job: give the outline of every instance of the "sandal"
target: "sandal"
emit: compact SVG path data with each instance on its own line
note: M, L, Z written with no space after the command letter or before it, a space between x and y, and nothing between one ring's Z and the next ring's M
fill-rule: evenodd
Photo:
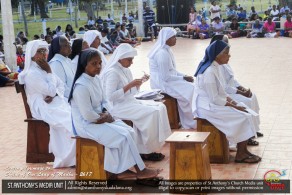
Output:
M238 163L250 163L251 164L260 162L260 159L255 156L250 156L246 157L240 160L235 159L235 161L233 162ZM253 161L250 161L251 160Z
M140 154L140 155L143 160L154 161L160 161L164 159L165 157L166 156L161 153L152 152L154 153L146 154Z
M163 179L163 177L154 177L156 178L142 179L136 179L136 183L140 185L142 185L154 187L158 187L160 184L160 183Z
M252 146L258 146L259 144L260 143L252 139L248 139L247 145Z

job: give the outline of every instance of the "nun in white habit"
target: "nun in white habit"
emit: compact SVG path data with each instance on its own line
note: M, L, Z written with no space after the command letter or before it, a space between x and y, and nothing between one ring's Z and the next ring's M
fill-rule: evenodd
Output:
M19 75L19 83L25 85L27 100L29 106L33 117L37 119L42 120L49 124L50 130L49 152L53 153L55 157L53 168L75 166L75 157L76 151L75 144L75 140L70 138L73 134L71 116L71 109L68 103L64 99L64 84L52 71L46 60L47 49L48 45L45 41L35 40L28 42L26 51L25 68Z
M95 30L90 30L85 32L83 40L86 41L89 46L90 47L96 49L99 53L101 57L102 61L102 72L105 66L106 66L108 62L104 54L100 50L100 45L102 37L101 33L99 31Z
M120 120L114 120L110 113L104 110L106 106L106 102L105 100L101 82L98 76L101 70L101 59L97 50L90 48L81 52L75 77L74 82L69 98L69 102L71 103L72 109L73 126L76 134L82 137L91 139L105 146L104 169L111 173L118 174L122 173L132 167L135 166L137 173L137 178L149 178L157 176L158 170L146 168L140 156L133 138L135 134L134 130Z
M249 90L246 89L234 78L234 74L232 69L230 65L229 64L226 64L219 66L221 81L221 83L229 97L238 102L242 102L254 111L259 114L259 106L256 95ZM263 134L259 132L260 128L259 129L260 120L259 115L253 117L253 119L256 130L257 130L257 136L263 136ZM228 44L229 43L228 38L226 35L217 35L212 38L211 43L217 40L222 40ZM258 145L259 143L253 139L249 139L248 144L249 145Z
M72 51L69 57L71 60L72 66L74 67L74 71L76 72L79 56L80 52L85 49L88 49L89 48L88 43L81 38L79 39L74 39L72 43Z
M165 93L176 99L178 103L178 108L180 119L181 124L183 128L188 129L196 129L196 124L193 112L195 110L196 102L195 104L196 98L195 86L193 83L193 77L185 75L181 73L176 70L176 64L173 53L170 48L176 44L176 32L173 28L165 27L159 32L159 36L157 41L148 56L149 60L150 70L150 84L152 89L161 89Z
M242 163L255 163L260 162L261 158L251 153L247 149L247 145L248 139L256 135L256 129L253 122L252 115L247 112L245 107L239 106L238 103L227 95L221 83L219 74L219 66L228 63L230 57L229 52L229 45L220 40L214 42L207 47L204 58L201 62L195 74L197 78L196 83L198 87L197 108L196 112L199 117L206 119L210 122L217 128L224 133L231 144L237 144L237 151L235 159L235 162Z
M125 43L118 46L111 57L108 65L102 74L103 85L106 95L107 100L109 101L111 106L110 111L113 116L125 120L130 120L132 121L137 134L136 143L143 159L157 161L164 159L164 155L160 153L154 153L164 145L166 139L171 133L167 112L166 108L163 103L155 102L152 100L137 100L134 96L138 91L143 79L148 79L149 77L134 80L131 72L129 68L132 64L133 58L137 55L137 51L130 45Z
M65 89L64 98L68 98L72 85L75 73L75 70L70 59L71 58L68 58L71 53L71 47L70 43L66 37L64 36L59 36L55 38L52 41L49 51L48 61L50 65L52 70L65 84Z

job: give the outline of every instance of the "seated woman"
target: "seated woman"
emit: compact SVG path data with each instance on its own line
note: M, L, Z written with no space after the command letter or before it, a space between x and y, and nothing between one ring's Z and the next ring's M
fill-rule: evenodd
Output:
M242 102L258 114L259 114L259 106L257 98L254 92L253 94L250 89L245 88L234 78L234 74L232 69L230 65L229 64L225 64L218 67L222 76L221 81L221 83L229 97L238 102ZM260 120L259 116L253 116L254 126L255 127L257 132L257 136L261 137L263 134L259 132L260 128L259 129ZM222 40L228 44L229 43L228 38L226 35L217 35L212 38L212 39L210 44L217 40ZM248 145L257 145L260 144L256 141L250 138L248 141Z
M17 66L19 67L18 70L19 74L24 68L25 56L24 54L22 45L17 45L16 48L17 48L16 52L17 58Z
M12 72L8 66L4 63L2 59L0 59L0 74L3 76L7 77L8 79L14 80L18 78L18 74L20 73L16 72ZM11 82L9 80L7 81Z
M292 26L291 15L287 15L286 20L287 20L284 24L284 31L285 29L284 35L285 37L289 37L292 38Z
M256 19L258 20L255 20L255 22L252 26L252 31L247 34L247 38L259 38L264 37L263 29L263 25L261 23L260 25L260 20Z
M89 46L90 47L96 49L101 57L102 61L102 68L104 68L107 64L107 58L106 60L105 56L101 50L100 51L101 47L100 45L102 37L100 32L96 30L89 30L85 32L83 40L86 41Z
M196 31L198 26L196 22L197 15L196 12L193 7L190 9L189 18L189 22L187 26L188 37L190 38L190 34L191 36L194 32L195 31Z
M173 28L167 27L163 27L159 33L158 39L155 44L150 50L148 55L149 61L149 68L151 77L150 80L150 85L152 89L161 89L163 92L177 100L180 121L182 128L187 129L196 129L196 122L193 114L196 98L195 100L196 95L194 81L194 77L186 75L181 72L177 71L177 64L173 53L171 49L173 47L176 45L176 32Z
M48 46L45 41L37 40L28 42L26 49L25 69L19 74L19 83L25 85L27 100L29 106L33 117L39 120L43 120L50 125L50 131L49 152L53 153L55 157L53 168L75 166L76 156L75 140L70 138L73 134L71 115L71 109L68 103L64 99L64 83L60 80L58 76L53 73L48 63L46 58L48 51Z
M232 22L230 25L230 30L231 30L228 35L229 38L235 38L239 37L244 36L244 31L240 30L240 26L237 19L235 17L234 19L233 17Z
M101 41L100 39L101 44L100 44L101 46L109 51L109 53L113 53L114 49L114 47L108 39L107 37L108 33L108 29L102 29L101 32Z
M219 17L215 17L213 20L212 24L211 25L212 28L211 29L215 35L222 34L223 34L224 26L223 21L222 23Z
M76 73L78 61L80 52L85 49L88 49L89 48L88 43L81 38L79 39L77 39L73 40L72 49L72 51L70 55L69 56L69 57L71 60L73 67L74 65L73 69Z
M104 169L110 173L119 174L124 172L134 166L137 172L137 178L140 179L156 177L159 172L157 170L146 168L140 156L133 138L135 134L134 130L119 120L115 120L108 112L104 111L106 104L105 97L99 77L97 77L101 70L101 58L97 50L90 48L81 52L79 58L78 65L71 92L69 98L72 108L73 125L77 135L94 140L99 143L105 146Z
M13 86L14 84L14 80L8 78L0 74L0 87L9 86Z
M128 33L125 33L126 27L125 29L125 25L116 25L116 30L118 34L116 38L116 41L119 43L127 43L133 46L133 47L137 47L135 46L140 45L140 43L127 37L126 35L128 35Z
M132 39L132 38L129 33L130 32L126 29L126 25L124 22L121 26L120 35L122 39L125 39L135 41L135 39Z
M264 24L263 28L265 32L265 37L270 38L278 38L280 35L280 31L276 32L276 26L275 22L273 22L271 17L269 17L267 21Z
M205 39L209 38L209 25L207 24L205 19L203 18L201 19L201 23L198 27L197 30L197 34L198 34L200 39Z
M133 62L133 58L137 55L137 51L128 44L120 44L111 57L108 65L102 74L103 84L106 96L111 105L110 111L113 116L125 120L130 120L132 121L137 134L137 140L135 140L139 151L142 155L143 159L156 161L164 159L164 154L153 152L158 151L163 146L166 139L171 133L167 112L166 108L163 103L157 102L150 100L137 100L134 96L138 91L143 82L149 79L149 75L146 75L140 79L133 80L132 74L129 68Z
M194 119L193 111L195 110L194 106L196 105L196 95L194 81L193 77L186 75L182 73L177 70L177 64L173 53L170 47L174 47L176 44L176 32L173 28L165 27L160 30L158 39L155 44L151 49L148 55L149 61L150 74L151 76L150 81L150 85L152 89L161 89L165 93L177 100L180 121L182 128L187 129L196 129L196 122Z
M75 71L74 67L72 65L71 60L69 57L72 51L72 48L70 43L68 39L64 36L57 36L57 37L53 39L49 49L48 61L53 73L59 77L65 85L65 89L64 96L66 98L68 98L74 77Z
M206 119L210 122L217 128L224 133L231 144L237 144L237 152L235 158L235 162L240 163L255 163L260 162L261 158L251 153L247 149L247 145L248 139L256 135L256 130L253 124L252 115L247 112L245 107L241 106L227 95L224 88L221 84L219 66L228 63L230 57L229 52L229 45L222 41L218 40L209 45L206 50L204 59L200 63L195 75L197 77L196 81L198 89L197 106L196 112L199 117Z

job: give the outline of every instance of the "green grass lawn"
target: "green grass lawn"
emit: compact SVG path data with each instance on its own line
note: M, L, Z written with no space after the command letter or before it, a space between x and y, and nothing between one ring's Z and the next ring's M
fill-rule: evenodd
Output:
M53 10L51 11L52 17L47 20L46 26L51 28L53 30L59 25L61 26L63 31L64 31L67 24L71 24L76 32L78 30L75 26L75 21L65 21L70 19L70 15L66 13L66 7L64 6L63 8L55 6ZM255 2L251 0L246 1L242 0L237 2L237 4L241 4L242 7L246 9L248 14L250 12L250 8L253 4L257 11L263 11L267 9L269 5L276 4L276 0L254 0ZM30 16L28 12L26 12L26 19L29 21L34 21L28 23L28 36L29 40L36 34L40 35L42 32L42 24L39 16L36 16L36 21L34 20L34 16ZM14 9L13 16L13 20L18 22L14 23L15 34L20 31L24 31L24 25L22 20L20 20L19 14ZM78 27L82 26L87 23L87 15L84 11L80 11L80 16L81 20L78 20ZM115 16L117 18L119 17L120 13L124 13L124 4L119 8L117 4L114 4ZM110 5L106 3L106 10L99 11L99 15L103 18L106 18L107 14L111 12L110 9ZM138 8L136 2L128 2L128 12L133 11ZM196 9L199 10L206 5L202 2L197 2L196 5ZM222 11L227 4L229 4L229 1L225 0L220 1ZM0 24L0 32L2 32L2 24ZM208 2L207 7L209 10L210 5ZM75 13L73 13L73 20L75 17ZM2 20L2 16L1 15L0 20ZM225 17L224 13L221 14ZM154 11L156 11L155 9L154 7ZM50 13L47 14L50 15Z

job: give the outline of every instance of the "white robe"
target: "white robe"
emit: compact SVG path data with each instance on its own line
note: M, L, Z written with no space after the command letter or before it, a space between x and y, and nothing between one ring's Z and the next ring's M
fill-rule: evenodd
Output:
M256 95L253 92L252 97L249 98L239 94L236 94L237 90L237 87L241 86L238 81L234 78L234 74L232 69L229 64L225 64L219 66L220 73L222 78L221 77L222 82L221 82L224 88L226 93L234 100L238 102L242 102L250 108L257 113L259 113L259 106ZM261 130L259 128L260 120L259 116L253 116L254 123L257 130L257 131Z
M77 67L78 65L79 55L76 55L71 61L71 63L73 67L74 72L76 73Z
M117 62L118 64L111 69L104 78L103 84L106 95L109 101L112 105L111 112L115 117L125 120L130 120L132 121L137 134L137 139L135 140L138 147L140 153L147 154L159 150L164 144L167 138L171 133L167 112L166 108L163 103L157 102L150 100L143 101L135 99L134 95L137 93L137 89L135 87L125 93L124 92L123 87L130 83L133 79L131 71L128 68L124 68L121 64Z
M197 113L200 118L206 119L210 122L217 128L224 133L231 144L235 144L246 140L256 135L256 128L253 121L251 114L240 111L232 107L225 106L227 99L227 95L220 81L219 71L218 64L214 61L206 70L203 74L199 74L197 77L196 83L198 87L197 108Z
M196 103L195 102L197 96L195 90L195 85L183 79L184 75L176 70L176 66L174 58L169 46L165 45L163 48L158 50L153 59L151 57L150 62L150 84L152 89L161 89L165 93L166 93L172 97L177 99L178 104L178 108L180 119L181 124L183 128L188 129L192 128L192 129L196 128L196 121L193 120L194 116L193 112L196 110L195 107Z
M117 174L123 172L137 164L140 170L144 170L145 166L140 156L133 138L136 135L133 129L119 120L112 123L95 124L100 115L105 104L105 100L100 81L98 77L92 77L84 73L83 73L76 82L74 87L73 98L71 101L73 122L77 134L82 137L91 139L105 146L104 170Z
M76 148L75 140L70 138L73 134L72 128L71 113L71 109L68 103L63 99L64 87L64 83L54 74L49 74L43 70L34 62L31 63L30 69L25 78L25 88L27 96L27 100L33 117L37 119L42 120L49 124L50 128L50 132L49 151L53 153L55 157L53 168L63 167L67 167L75 165L76 157ZM48 104L44 100L46 96L54 97L52 102ZM54 95L58 94L58 96Z
M76 70L72 63L70 59L59 54L55 54L55 56L51 59L49 63L52 70L52 72L58 76L65 84L65 91L64 95L67 99L68 98L70 93L74 78Z

